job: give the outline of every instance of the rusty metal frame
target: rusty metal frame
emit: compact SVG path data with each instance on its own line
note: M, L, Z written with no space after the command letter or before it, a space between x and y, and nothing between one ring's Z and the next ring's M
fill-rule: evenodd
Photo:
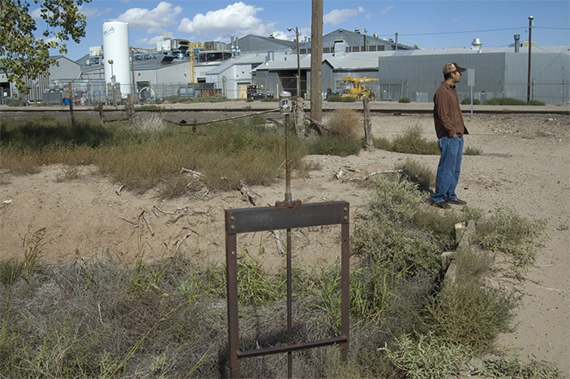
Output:
M239 359L278 353L282 353L336 344L341 345L341 360L347 361L349 341L349 203L345 201L334 201L330 202L303 204L299 202L287 202L279 204L275 207L262 207L225 210L226 252L227 298L228 332L230 377L235 378L241 377ZM241 233L309 227L341 224L341 326L340 335L332 338L274 347L243 351L239 348L239 323L237 269L237 234Z

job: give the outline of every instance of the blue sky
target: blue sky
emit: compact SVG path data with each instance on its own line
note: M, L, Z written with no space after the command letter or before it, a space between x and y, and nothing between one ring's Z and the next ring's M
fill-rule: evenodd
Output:
M528 40L529 15L534 17L532 36L538 46L570 45L570 2L566 0L560 1L538 0L531 1L519 0L496 1L478 0L430 1L424 0L416 1L394 0L390 1L368 0L348 0L342 1L324 0L324 34L340 28L351 30L357 28L370 35L377 33L380 38L395 38L396 32L400 43L418 46L423 49L434 49L454 47L470 47L474 38L480 38L484 47L506 47L513 43L515 34L520 34L522 41ZM81 7L87 18L86 36L79 45L72 42L68 44L69 52L66 56L74 61L89 52L89 46L102 45L102 25L104 21L115 20L129 22L129 44L135 47L156 47L156 39L162 39L162 32L171 32L174 38L188 39L192 42L217 41L230 42L230 37L242 37L248 34L267 36L272 32L276 38L294 40L294 29L298 26L302 40L310 37L312 0L219 1L215 0L153 1L149 0L95 0Z

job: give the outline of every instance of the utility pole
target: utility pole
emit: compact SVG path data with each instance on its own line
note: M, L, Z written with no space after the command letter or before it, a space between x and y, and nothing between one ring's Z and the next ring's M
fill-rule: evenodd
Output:
M310 94L311 110L311 118L319 122L322 122L322 44L323 22L323 0L312 0L312 14L311 37L311 90Z
M531 99L531 62L532 40L532 36L533 16L529 16L529 32L528 53L528 66L527 87L527 101L528 103Z

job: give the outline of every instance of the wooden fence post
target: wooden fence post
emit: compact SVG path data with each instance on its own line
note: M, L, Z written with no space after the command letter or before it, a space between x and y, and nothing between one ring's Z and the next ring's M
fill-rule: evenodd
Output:
M374 151L373 139L371 127L370 110L370 104L368 96L363 96L364 117L364 121L365 143L365 147L367 151Z

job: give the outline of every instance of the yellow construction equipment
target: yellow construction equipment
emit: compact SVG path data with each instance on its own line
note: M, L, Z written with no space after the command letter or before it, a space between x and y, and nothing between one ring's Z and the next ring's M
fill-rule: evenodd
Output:
M371 100L375 100L375 92L368 87L365 83L374 82L379 80L375 78L360 78L344 77L343 82L347 83L347 88L345 88L341 95L343 97L353 97L359 99L359 100L366 96Z

